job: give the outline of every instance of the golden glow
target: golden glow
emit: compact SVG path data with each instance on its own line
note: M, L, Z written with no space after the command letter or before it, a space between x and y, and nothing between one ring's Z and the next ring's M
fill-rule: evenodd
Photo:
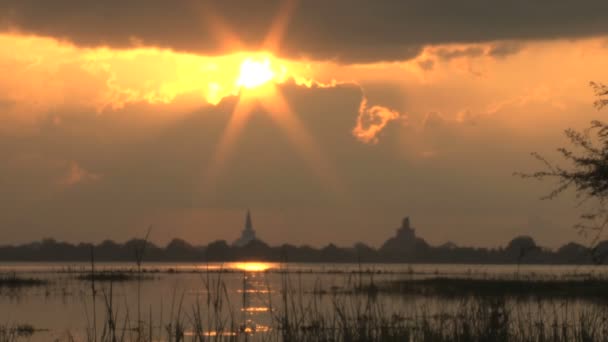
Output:
M270 308L268 307L244 307L246 308L241 308L241 311L244 312L266 312L270 311Z
M231 268L248 272L263 272L273 267L273 264L269 263L259 262L239 262L234 264L229 266Z
M323 182L325 187L336 194L342 195L342 187L333 167L323 154L321 149L301 121L297 114L292 110L279 87L270 83L266 86L250 89L242 93L220 140L203 181L203 191L212 191L217 183L217 179L227 162L230 158L237 138L246 125L255 107L261 107L267 115L269 115L308 164L313 173Z
M283 132L305 160L307 161L311 169L325 184L328 188L337 193L342 191L339 180L332 165L325 157L320 148L312 136L305 127L296 113L292 110L284 96L278 89L274 88L272 95L272 101L263 101L262 105L278 125Z
M283 64L277 66L275 60L266 55L259 55L255 57L249 56L240 63L239 75L235 83L239 90L240 97L231 116L230 120L221 137L217 148L211 160L203 182L203 191L209 192L216 186L218 177L231 154L237 137L244 128L254 108L260 106L264 109L286 134L311 165L312 170L326 180L331 189L337 189L334 180L338 179L333 174L332 169L323 156L320 149L300 121L296 114L290 108L276 84L283 83L287 78L287 67ZM294 0L289 0L284 2L277 16L271 25L271 29L266 38L261 51L280 51L280 44L295 6ZM218 37L230 37L227 41L231 47L238 47L242 45L220 18L216 17L212 25L213 32L217 32ZM301 75L289 74L290 78L301 84L301 80L305 78ZM302 70L307 69L307 65L300 68Z
M147 104L155 106L172 118L200 108L202 98L207 104L218 105L226 97L239 97L204 176L204 191L215 184L231 154L237 140L256 108L260 107L277 125L307 162L314 173L332 190L339 188L336 174L321 149L303 124L299 114L292 110L279 85L290 79L297 85L306 87L335 86L333 63L324 73L320 81L318 75L319 69L304 61L287 61L272 56L279 53L281 42L295 7L295 0L286 0L270 27L270 31L259 51L243 51L244 46L220 17L210 10L201 11L210 17L205 21L224 47L226 54L215 56L203 56L152 47L125 49L99 48L84 48L47 38L0 33L0 66L11 65L0 80L0 89L9 89L5 96L7 103L16 103L22 106L43 106L30 109L42 114L53 108L67 106L94 108L99 112L116 111L132 104ZM19 120L23 117L22 112L31 110L11 106Z
M275 78L275 74L271 68L270 59L266 58L259 60L251 58L246 58L241 65L239 77L236 84L249 89L261 86L271 81Z
M42 113L58 106L73 106L93 108L100 112L107 110L118 110L130 104L143 103L160 106L171 105L171 110L167 114L186 113L191 109L200 107L201 102L216 105L226 97L237 96L243 89L255 94L258 90L253 88L266 84L280 84L292 78L301 79L301 75L292 75L290 71L303 70L303 65L273 57L270 53L234 50L224 55L203 56L150 47L128 49L94 48L83 48L50 38L0 33L0 67L2 74L0 85L4 99L19 106L16 110L22 117L24 112Z

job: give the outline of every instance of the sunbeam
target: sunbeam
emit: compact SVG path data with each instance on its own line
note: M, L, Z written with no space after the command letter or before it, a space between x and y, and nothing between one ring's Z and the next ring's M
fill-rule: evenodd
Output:
M230 157L236 141L237 137L242 131L249 119L252 109L252 102L239 99L232 113L229 121L221 137L214 154L209 164L203 183L203 188L206 192L212 190L222 169Z
M321 179L325 186L335 192L340 193L342 189L334 168L323 154L320 148L312 136L305 127L297 115L291 108L278 87L274 86L271 90L271 96L262 99L260 102L263 107L301 155L315 174L315 175Z
M238 136L244 128L254 106L259 104L267 112L309 165L313 173L322 180L323 184L334 192L340 192L341 187L333 167L323 155L319 147L289 105L277 86L285 74L284 70L280 71L275 71L276 66L272 65L272 58L265 53L263 57L256 56L246 58L240 66L240 72L236 84L240 89L239 100L221 137L217 148L210 162L204 181L204 188L208 191L214 187L222 170L226 165L233 151L235 142ZM263 43L263 51L278 51L282 40L297 4L296 0L284 1L277 14ZM223 22L222 18L207 10L206 14L211 24L211 28L226 45L230 48L238 47L242 45Z
M283 2L283 3L278 12L264 41L263 48L269 51L279 51L281 43L289 25L292 16L298 4L298 0L287 0Z

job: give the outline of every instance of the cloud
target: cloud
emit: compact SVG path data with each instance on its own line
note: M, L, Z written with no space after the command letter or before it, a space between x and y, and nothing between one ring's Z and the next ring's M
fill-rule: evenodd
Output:
M379 140L378 136L390 121L396 120L400 118L405 118L405 116L395 111L385 107L377 105L368 108L367 99L363 98L360 105L359 111L359 115L357 119L357 123L352 132L356 138L365 143L377 143Z
M430 59L425 59L418 61L418 63L419 67L423 70L428 71L432 70L435 64L434 60Z
M93 173L85 169L76 162L72 160L69 164L68 170L66 175L60 180L60 184L68 186L73 186L82 183L93 182L97 181L101 179L101 175Z
M491 102L485 106L480 108L472 109L468 107L460 109L450 116L437 111L433 111L426 113L421 122L422 129L433 129L445 127L472 126L476 126L481 122L509 111L519 111L526 106L539 105L553 108L555 110L564 111L565 105L560 100L560 94L552 94L553 89L545 86L542 86L528 89L515 96L495 102Z
M502 1L470 0L459 2L448 0L429 1L417 0L389 1L346 0L324 1L319 0L297 1L293 11L282 10L289 0L245 1L184 0L178 1L146 0L109 0L101 2L94 0L2 0L0 4L0 25L5 30L12 30L64 39L83 46L109 46L114 47L155 46L207 55L224 53L236 47L234 37L241 41L240 49L257 50L261 48L269 31L274 27L285 29L281 39L280 54L290 57L307 57L317 60L331 59L349 63L404 60L416 56L423 46L437 44L589 37L608 33L608 24L604 16L608 9L608 2L601 0L587 0L574 3L569 0L558 0L547 3L525 0ZM272 25L283 14L286 25ZM504 47L495 53L505 52Z
M476 66L488 71L485 78L472 78L462 72L466 57L445 64L432 54L433 72L421 74L417 62L348 66L311 62L306 82L286 82L277 86L295 116L310 134L344 186L347 200L336 200L277 122L261 108L256 108L235 140L233 152L220 171L217 192L205 192L200 185L239 97L227 95L214 105L205 105L205 89L211 80L205 58L155 49L121 51L110 49L81 49L59 43L48 53L43 39L30 37L8 44L16 35L7 40L0 40L0 86L3 111L25 116L30 107L40 113L31 130L20 134L0 114L0 156L4 156L0 174L0 238L7 242L30 240L50 235L73 241L129 238L141 235L150 223L161 223L152 238L181 236L201 243L238 234L243 208L251 207L257 217L263 211L269 217L281 217L281 223L259 219L260 236L272 243L351 243L356 239L378 244L393 233L394 222L407 213L419 218L420 233L431 242L456 241L460 244L504 243L530 211L564 222L577 216L568 197L562 202L537 202L538 196L548 191L543 185L527 183L511 176L513 171L537 169L536 163L527 156L531 150L549 154L564 142L561 132L566 127L584 127L600 114L592 108L593 94L588 85L589 79L608 79L605 69L606 52L596 40L529 43L519 55L499 60L486 56L473 59ZM569 231L539 231L538 241L570 239ZM195 106L185 110L178 106L183 92L196 95ZM359 119L368 145L352 135ZM423 129L422 120L429 112L442 113L428 119L436 128ZM58 184L73 174L74 186ZM223 219L211 220L208 213L225 213ZM395 116L380 130L369 128ZM227 69L218 64L216 74L225 74ZM504 229L503 235L494 234L496 227ZM494 43L482 44L486 53ZM399 123L406 112L407 126ZM185 224L184 215L194 219ZM559 110L560 101L568 110Z
M418 63L423 70L429 70L433 68L435 60L447 62L457 59L469 59L485 57L502 58L519 53L524 47L523 43L515 41L499 41L480 44L452 44L440 46L431 46L425 49L424 56Z
M143 102L155 105L173 105L174 112L182 111L181 104L189 109L205 104L218 104L224 97L236 95L239 89L237 82L240 64L245 56L241 54L213 57L206 57L150 48L146 49L120 50L103 48L87 49L59 42L53 39L5 34L0 34L0 66L2 73L0 80L0 121L10 117L22 121L27 121L38 114L60 107L94 107L98 113L122 108L130 104ZM273 59L273 68L284 69L283 61ZM282 76L281 70L277 70L277 75ZM7 126L0 125L0 131Z
M475 57L479 57L484 55L484 48L477 46L470 46L472 47L458 48L441 48L437 49L436 54L440 59L445 60L449 60L457 58L468 57L470 58Z
M493 57L502 58L515 54L519 52L523 49L524 45L520 42L514 41L506 41L500 42L494 44L487 54Z
M434 128L444 126L448 120L440 113L436 112L428 112L424 117L422 121L422 126L425 128Z
M154 115L145 121L157 121L164 108L170 118L174 120L196 108L219 105L223 99L232 98L239 95L238 76L243 56L239 54L214 57L205 57L155 49L115 50L101 48L95 49L84 49L60 43L52 39L35 37L0 35L0 64L10 65L0 83L0 87L7 99L0 102L0 119L18 121L22 126L31 127L41 121L54 126L63 125L63 117L60 113L46 118L45 114L57 109L70 111L75 108L93 108L97 114L116 112L128 106L155 106ZM273 82L282 87L321 88L352 87L363 95L363 90L353 82L345 82L334 80L319 81L314 74L300 76L299 72L306 69L301 63L289 63L289 71L282 60L273 60L273 68L282 76ZM360 140L366 142L378 142L377 136L389 122L400 116L397 112L382 106L367 107L367 99L363 99L359 112L354 112L358 117L353 134ZM9 51L15 52L15 57Z

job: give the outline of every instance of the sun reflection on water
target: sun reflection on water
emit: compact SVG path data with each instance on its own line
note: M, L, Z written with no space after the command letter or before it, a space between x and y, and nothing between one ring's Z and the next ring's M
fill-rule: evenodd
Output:
M238 262L228 266L231 268L244 271L247 272L263 272L268 270L269 269L273 268L274 265L272 263L258 262Z
M270 308L265 306L262 306L258 307L247 307L241 308L241 311L244 312L250 312L254 313L259 312L266 312L270 311Z

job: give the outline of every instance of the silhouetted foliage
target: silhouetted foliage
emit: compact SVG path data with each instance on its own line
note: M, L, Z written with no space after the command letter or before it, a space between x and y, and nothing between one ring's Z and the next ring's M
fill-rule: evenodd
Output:
M400 251L394 249L386 250L373 248L362 243L358 243L353 247L340 247L331 243L321 249L308 246L297 246L286 244L274 247L259 240L254 240L242 247L233 246L222 240L212 242L206 246L193 246L184 240L174 239L164 247L159 247L148 241L146 245L146 261L213 262L237 261L310 262L335 262L364 263L374 262L441 263L474 263L497 264L533 263L546 264L580 264L603 263L608 255L608 241L599 242L593 249L574 243L569 243L554 251L539 247L530 236L521 236L513 239L503 248L494 249L467 247L460 247L453 244L436 246L429 246L422 238L416 237L410 250L406 244ZM75 245L63 242L47 240L15 246L0 246L0 261L89 261L91 246L95 247L95 261L119 261L132 262L134 258L134 248L142 246L143 240L133 239L122 244L107 240L97 245L81 243Z
M594 103L595 107L599 109L600 109L607 105L608 105L608 86L605 85L601 83L591 82L590 84L594 90L597 99Z
M522 173L515 173L525 178L535 178L541 180L548 178L555 179L557 183L556 188L542 198L549 199L554 198L569 188L574 188L577 198L581 199L581 203L590 199L596 200L599 204L598 209L581 215L583 222L576 226L583 234L593 230L597 233L591 245L598 243L599 236L608 223L608 212L605 205L608 198L608 124L599 120L593 120L588 128L581 132L570 128L565 130L565 134L572 146L571 148L562 147L557 149L567 166L554 164L538 153L531 154L545 166L542 170L530 174ZM608 86L600 83L590 82L596 96L595 107L599 110L608 104Z
M566 168L552 163L537 153L532 154L545 165L545 169L529 174L518 173L524 177L531 177L542 179L549 177L558 179L558 187L549 194L546 198L552 198L571 186L575 187L578 195L594 197L604 200L608 194L608 124L598 120L593 120L589 128L582 132L570 128L565 130L565 134L573 146L581 151L576 154L573 150L563 147L557 149L568 164ZM591 83L598 97L594 105L599 109L603 108L608 102L604 96L608 96L608 87L602 84Z
M200 256L203 249L200 247L195 247L185 241L181 239L173 239L165 248L165 254L168 260L177 261L196 260L196 258Z
M512 251L529 250L533 250L538 249L538 248L533 238L529 236L518 236L510 241L507 246L506 249Z
M211 261L233 261L228 257L230 248L225 240L219 240L209 244L205 250L205 254L206 260Z

